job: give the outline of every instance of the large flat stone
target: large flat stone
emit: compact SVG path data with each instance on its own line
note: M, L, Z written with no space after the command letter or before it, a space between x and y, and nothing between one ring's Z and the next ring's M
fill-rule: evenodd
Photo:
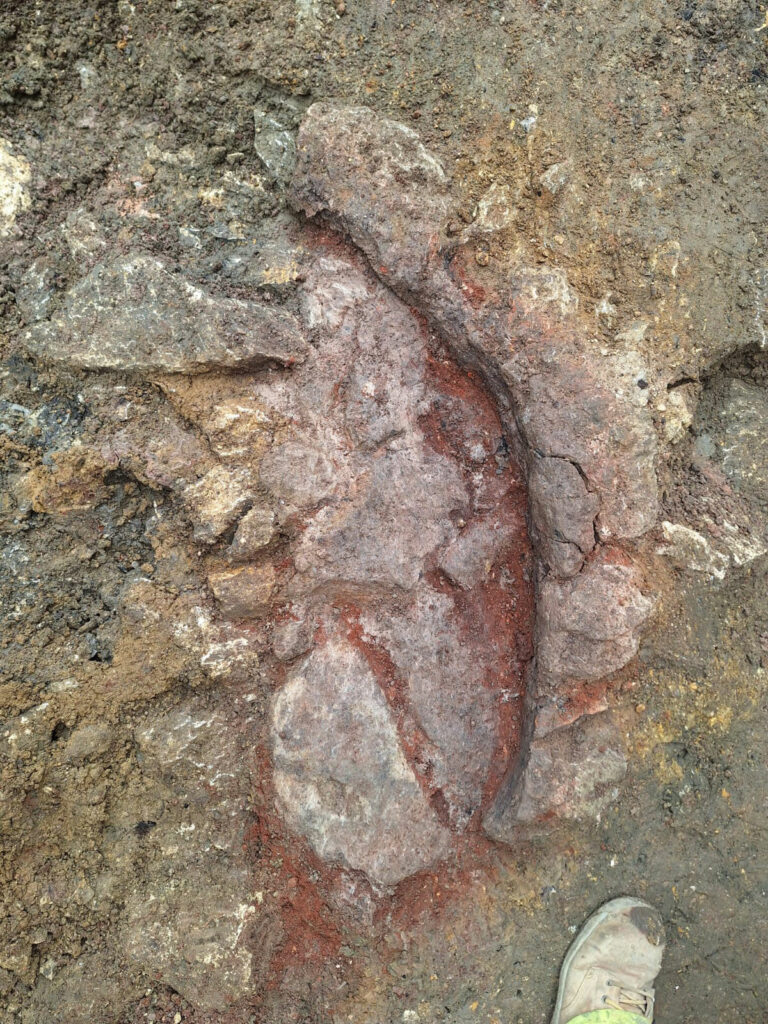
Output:
M290 677L273 701L272 722L276 789L280 806L289 824L307 838L319 856L365 872L374 884L388 886L438 861L448 850L448 834L439 823L404 756L389 706L363 656L347 643L333 641L314 651Z
M218 368L250 368L272 361L290 365L304 359L308 348L295 318L291 314L252 302L211 295L172 271L160 259L141 253L135 253L99 264L67 292L59 309L49 319L33 324L23 338L29 352L42 359L84 369L192 373Z

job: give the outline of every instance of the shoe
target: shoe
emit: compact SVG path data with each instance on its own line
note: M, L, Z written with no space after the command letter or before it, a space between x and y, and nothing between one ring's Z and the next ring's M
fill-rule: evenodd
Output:
M587 920L566 954L561 973L557 1000L551 1024L566 1024L578 1015L601 1009L619 1009L634 1013L643 1019L652 1022L654 1005L654 982L660 970L665 941L663 922L658 912L643 901L628 897L621 897L606 903Z

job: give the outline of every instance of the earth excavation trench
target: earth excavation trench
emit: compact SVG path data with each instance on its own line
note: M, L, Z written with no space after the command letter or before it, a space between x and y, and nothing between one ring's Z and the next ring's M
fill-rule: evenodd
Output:
M468 212L446 162L412 118L349 98L317 102L264 85L264 104L253 113L259 175L246 173L250 154L215 151L216 183L197 175L196 143L121 123L126 145L84 188L58 194L31 133L0 137L0 243L7 245L8 329L0 399L3 650L0 762L4 934L0 935L0 1024L203 1024L545 1020L558 964L580 914L628 887L661 903L673 927L674 980L689 996L749 918L740 858L762 829L756 803L714 818L707 801L733 802L742 774L762 772L757 724L765 629L756 568L768 549L765 363L758 336L654 360L638 318L609 337L610 311L586 300L573 268L511 236L510 188L490 185ZM152 189L168 175L167 193L211 210L211 232L151 207ZM569 157L538 178L543 203L564 202L574 170ZM659 247L653 271L674 290L687 265L675 246ZM750 630L749 685L730 660L726 631ZM8 103L35 101L34 83L14 72ZM703 872L716 902L690 910ZM714 952L688 950L708 929L722 938ZM740 728L743 766L728 745L731 728ZM538 113L522 131L533 146ZM723 611L727 586L744 588Z

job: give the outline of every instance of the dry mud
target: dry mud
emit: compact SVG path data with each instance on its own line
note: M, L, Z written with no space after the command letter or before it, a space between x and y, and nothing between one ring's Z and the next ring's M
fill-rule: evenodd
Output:
M604 899L630 891L658 905L669 926L656 1016L672 1024L765 1021L768 875L765 660L768 649L768 399L765 133L768 20L753 0L629 3L190 0L37 4L0 2L0 530L0 1020L5 1024L183 1022L546 1022L560 961L578 923Z

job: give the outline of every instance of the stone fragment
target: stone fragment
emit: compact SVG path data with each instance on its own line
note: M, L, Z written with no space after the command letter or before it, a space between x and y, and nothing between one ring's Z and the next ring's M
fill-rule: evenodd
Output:
M235 620L259 617L267 610L275 585L275 571L271 565L264 566L249 566L212 573L207 579L217 600L221 614L226 619Z
M104 723L85 725L75 730L69 738L63 756L65 761L73 764L85 761L96 755L104 753L111 744L114 734L113 729Z
M336 491L339 482L335 467L330 458L316 447L302 442L289 441L273 448L265 455L260 468L260 481L275 496L301 508L316 505L327 499Z
M264 507L255 507L245 514L239 523L229 551L232 557L239 560L247 560L253 557L269 545L275 533L274 523L275 517L272 509Z
M258 653L251 638L246 636L235 636L212 642L201 656L200 665L211 680L243 681L253 678L259 664Z
M410 443L394 444L373 461L366 489L361 488L362 500L346 512L316 516L304 533L297 548L295 567L315 585L322 580L335 580L367 585L374 583L411 589L419 581L426 556L453 536L454 530L450 514L466 506L468 498L461 475L455 463L420 446L409 438Z
M254 969L253 954L241 940L246 927L253 922L258 912L255 903L249 903L245 894L232 893L229 887L207 882L199 887L195 879L181 878L176 882L156 883L147 890L129 896L125 909L124 950L129 959L178 992L183 998L202 1011L223 1011L252 991ZM245 891L245 878L238 880Z
M561 581L549 577L543 581L539 596L537 625L538 643L539 692L543 694L559 687L568 679L591 680L615 672L629 661L637 652L640 629L653 608L653 601L641 592L639 573L630 566L594 560L572 579Z
M534 537L540 545L540 558L558 576L572 576L582 567L585 557L595 545L594 520L599 504L597 496L588 491L580 474L573 464L563 458L537 458L532 463L528 478L530 508Z
M309 651L312 645L313 635L312 624L303 617L291 618L274 626L272 642L274 655L281 661L287 662Z
M585 716L571 726L557 730L531 742L528 760L523 772L519 803L510 798L514 790L503 788L484 819L485 831L498 841L513 842L517 822L543 821L553 816L572 819L595 819L618 797L618 787L626 773L627 764L621 721L613 712Z
M448 188L443 171L410 130L364 108L338 109L318 104L310 108L299 133L299 159L293 181L294 204L311 216L319 213L343 229L364 252L377 274L422 311L442 333L460 359L482 368L492 367L491 378L502 378L512 390L525 443L541 455L565 458L580 466L601 504L596 526L602 539L639 537L654 525L658 507L655 469L656 439L648 409L635 405L623 382L621 360L586 351L576 296L560 268L514 266L500 290L478 306L465 256L441 250L442 228L448 206ZM504 388L495 388L502 408L509 405Z
M444 549L439 558L439 566L453 582L464 589L469 589L488 576L493 564L505 546L512 540L511 529L497 518L487 517L483 519L476 519L460 532L458 536Z
M292 181L293 200L309 217L322 212L351 232L352 241L368 255L376 254L376 270L386 277L391 275L407 287L416 288L426 269L428 256L437 246L449 203L447 177L438 160L424 147L415 131L363 107L336 108L319 102L309 108L299 131L297 168Z
M453 598L422 585L409 606L398 612L377 611L366 614L363 619L365 634L385 649L393 661L398 677L405 683L409 705L431 746L422 755L431 765L433 785L440 790L449 808L452 825L463 830L480 803L497 740L498 716L494 695L484 684L485 663L481 651L466 644L463 620Z
M168 268L161 260L139 252L99 264L65 294L60 308L49 319L32 325L25 334L25 346L36 357L85 369L148 372L198 373L215 368L246 369L272 361L290 365L305 359L308 348L296 320L289 313L247 301L210 295Z
M96 508L110 497L110 488L105 482L106 473L118 466L118 459L114 456L96 449L75 444L67 450L54 453L48 466L41 464L19 476L12 482L11 490L20 509L25 510L31 509L38 513L61 515Z
M275 696L272 713L276 789L281 809L291 827L305 835L318 855L327 860L341 860L347 867L365 872L374 885L389 886L439 860L448 850L448 833L439 824L403 754L388 705L363 657L352 646L333 640L324 647L314 651Z
M695 385L689 384L678 386L668 391L663 402L658 404L656 408L662 418L664 437L672 444L677 444L686 437L693 422L693 417L697 402L697 394Z
M253 500L254 492L250 475L247 470L229 468L223 465L217 465L198 481L185 488L182 496L194 524L193 535L196 540L210 544L216 541L226 530L230 528Z
M657 447L656 437L648 409L634 405L621 395L623 385L607 356L597 363L594 355L564 343L558 349L542 341L523 348L504 364L504 373L513 385L519 405L520 424L528 446L540 455L564 459L579 467L590 489L600 501L595 526L601 539L639 537L655 524L658 508L655 462Z
M222 1011L257 988L267 968L276 936L262 920L258 895L252 891L252 877L243 850L243 837L252 797L250 772L246 752L254 743L255 731L252 716L209 707L198 699L160 715L156 711L137 727L134 737L141 760L145 791L135 786L130 794L117 794L111 817L115 830L135 836L136 816L152 820L152 829L147 838L135 837L136 844L151 842L161 856L145 859L140 877L127 898L122 920L123 951L135 967L177 990L186 999L203 1010ZM125 837L114 849L114 856L135 859L138 854ZM253 929L258 929L259 942L253 943Z
M740 494L764 508L768 508L768 389L732 378L726 382L718 395L713 424L710 435L714 443L715 458L719 461L728 479Z
M280 119L262 110L256 109L254 113L254 150L269 176L280 184L285 185L290 179L296 160L296 149L295 136Z
M22 155L14 155L10 142L0 137L0 238L9 236L12 232L18 214L30 207L31 202L28 187L31 177L31 171L29 163Z
M708 538L701 533L682 524L675 524L664 520L661 525L664 542L658 549L658 553L666 555L676 567L709 574L718 579L724 579L730 562L728 555L717 549Z
M124 388L103 387L103 378L97 377L92 385L83 389L84 400L91 414L99 421L97 448L106 466L116 466L150 488L178 490L193 482L210 462L210 457L198 438L166 404L144 404Z

